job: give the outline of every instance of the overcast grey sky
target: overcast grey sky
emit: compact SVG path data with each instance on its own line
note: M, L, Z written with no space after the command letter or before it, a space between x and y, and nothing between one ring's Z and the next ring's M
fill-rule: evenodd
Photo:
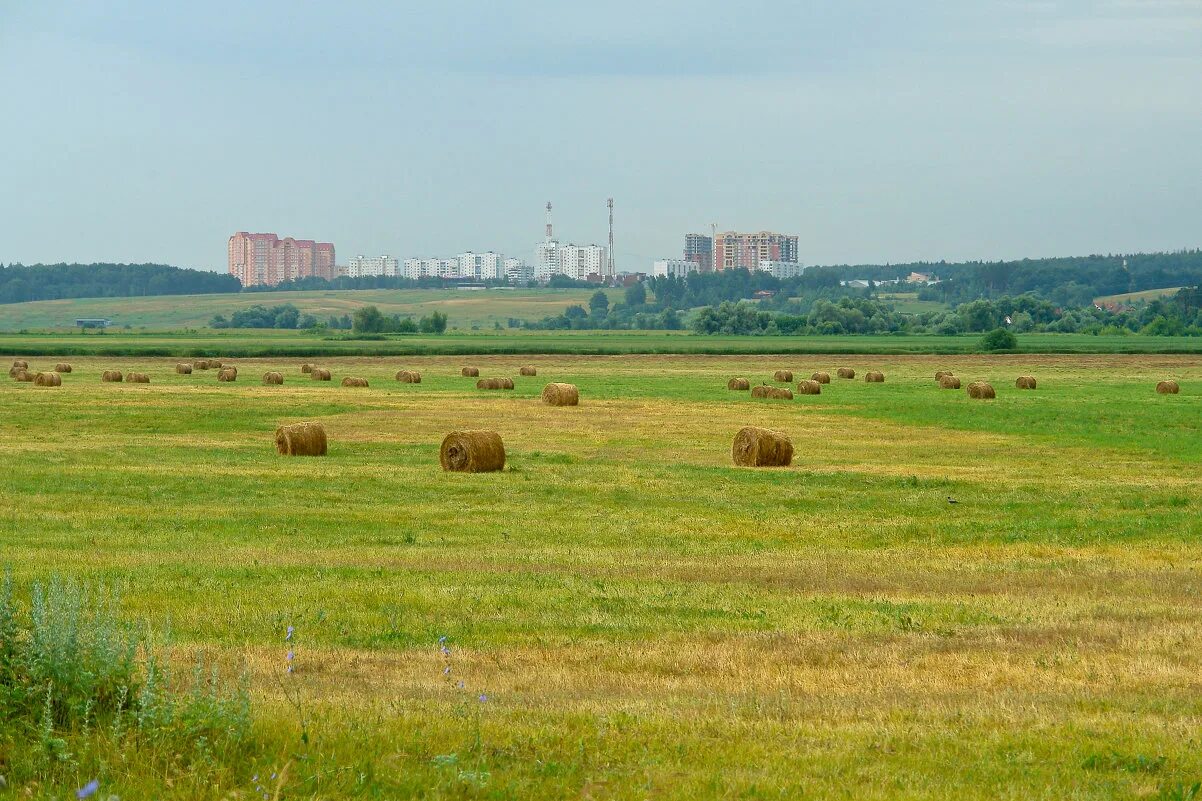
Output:
M226 237L239 229L334 241L341 263L356 252L430 256L491 249L531 259L550 198L560 239L603 243L606 196L616 197L618 268L646 268L651 258L678 255L687 231L771 229L798 234L803 263L1016 258L1202 246L1202 0L821 2L677 0L393 2L0 0L0 262L149 261L224 270Z

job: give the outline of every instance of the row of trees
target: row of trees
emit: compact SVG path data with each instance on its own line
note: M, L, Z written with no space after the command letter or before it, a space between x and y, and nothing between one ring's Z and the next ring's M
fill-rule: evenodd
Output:
M49 265L0 265L0 303L16 303L39 300L93 297L129 297L186 294L230 293L241 290L241 284L234 276L157 264L64 264Z
M448 318L446 314L436 311L415 321L411 317L396 315L385 315L374 304L355 310L352 320L352 330L357 334L414 333L443 334L447 328Z

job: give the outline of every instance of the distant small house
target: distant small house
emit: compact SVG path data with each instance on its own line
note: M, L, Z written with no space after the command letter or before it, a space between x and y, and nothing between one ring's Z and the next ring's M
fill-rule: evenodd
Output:
M852 289L867 289L870 284L870 280L860 279L849 280L841 281L839 285Z
M105 328L112 325L111 320L100 318L77 318L75 321L75 326L83 329L96 328Z
M933 283L931 274L915 272L911 272L906 280L908 283L917 284L928 284Z
M775 291L769 290L760 290L753 293L753 298L761 300L772 298L776 294Z

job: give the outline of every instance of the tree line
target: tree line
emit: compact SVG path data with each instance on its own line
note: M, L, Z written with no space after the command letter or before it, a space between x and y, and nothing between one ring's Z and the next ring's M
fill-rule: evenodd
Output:
M0 303L17 303L39 300L101 297L133 297L161 295L231 293L240 291L241 285L235 276L158 264L117 264L113 263L75 264L62 263L50 265L0 265Z

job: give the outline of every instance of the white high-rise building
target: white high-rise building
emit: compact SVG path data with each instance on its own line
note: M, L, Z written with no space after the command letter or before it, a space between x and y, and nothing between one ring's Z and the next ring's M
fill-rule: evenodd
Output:
M653 262L651 275L664 277L671 276L676 276L683 277L692 272L696 272L701 269L701 265L695 261L683 259L661 259Z
M457 278L461 277L459 273L460 268L458 259L444 259L433 258L429 259L407 259L404 263L403 274L405 278L416 279L431 277L440 278Z
M526 264L523 260L515 258L507 258L503 262L505 279L510 283L516 285L524 285L535 279L535 270L533 266Z
M349 260L346 269L347 277L384 276L396 277L399 273L397 257L385 255L371 257L363 255L358 255Z
M549 280L552 275L561 274L559 254L561 249L558 240L548 239L536 246L536 255L534 269L534 278L542 283Z
M469 252L458 255L460 276L464 278L471 278L483 281L489 281L496 280L503 275L503 268L502 263L505 258L501 255L490 251L486 253L479 253Z
M593 245L579 246L570 244L559 247L559 262L560 272L570 278L577 280L586 280L589 275L601 276L605 273L607 261L607 251L605 247Z

